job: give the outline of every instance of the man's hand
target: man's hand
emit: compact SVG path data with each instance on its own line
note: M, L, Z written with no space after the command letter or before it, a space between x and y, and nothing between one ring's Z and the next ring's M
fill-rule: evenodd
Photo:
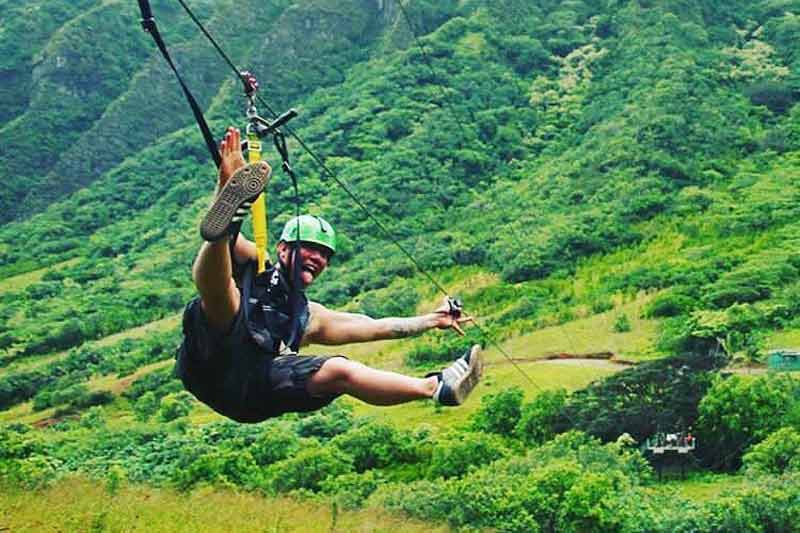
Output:
M218 173L218 180L217 193L221 190L236 171L246 165L241 148L241 136L239 130L233 127L229 127L224 137L220 143L220 149L221 162Z
M442 305L433 312L437 315L436 322L436 327L440 329L445 329L452 328L459 334L463 336L466 335L460 325L469 322L474 322L474 317L470 316L465 316L462 314L460 302L451 298L446 297Z

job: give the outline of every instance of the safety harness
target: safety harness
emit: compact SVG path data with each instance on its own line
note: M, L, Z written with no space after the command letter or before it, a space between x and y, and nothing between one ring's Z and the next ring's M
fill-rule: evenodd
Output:
M255 264L249 263L245 268L241 281L243 309L244 317L251 337L266 353L279 354L285 346L294 353L299 351L300 343L310 318L307 298L303 292L299 290L299 298L293 299L293 288L284 274L286 270L285 265L271 267L261 274L255 275Z

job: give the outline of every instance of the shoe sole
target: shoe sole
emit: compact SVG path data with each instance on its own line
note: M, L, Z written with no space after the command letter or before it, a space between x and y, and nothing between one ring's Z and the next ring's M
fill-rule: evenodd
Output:
M463 403L478 383L482 374L483 364L481 350L479 345L474 345L471 349L469 363L469 371L457 381L453 386L453 395L456 401L459 405Z
M267 185L270 175L270 168L264 161L247 165L238 170L229 180L220 192L202 221L200 228L201 235L204 240L212 242L220 239L227 235L229 226L238 209L245 202L255 200Z

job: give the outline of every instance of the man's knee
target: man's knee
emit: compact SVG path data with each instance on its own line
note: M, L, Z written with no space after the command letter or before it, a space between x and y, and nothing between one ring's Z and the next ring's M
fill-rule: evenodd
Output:
M352 382L358 370L361 365L343 357L334 357L325 361L318 371L311 378L308 384L312 393L337 393L346 392L347 385Z

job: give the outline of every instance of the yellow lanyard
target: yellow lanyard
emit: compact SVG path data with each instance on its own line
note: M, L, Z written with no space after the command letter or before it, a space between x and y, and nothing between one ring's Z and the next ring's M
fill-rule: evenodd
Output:
M252 217L253 234L257 252L257 273L262 273L265 269L267 257L267 219L266 190L260 194L251 207ZM255 133L250 131L248 126L247 137L247 148L248 162L252 164L261 160L262 149L261 148L261 141Z

